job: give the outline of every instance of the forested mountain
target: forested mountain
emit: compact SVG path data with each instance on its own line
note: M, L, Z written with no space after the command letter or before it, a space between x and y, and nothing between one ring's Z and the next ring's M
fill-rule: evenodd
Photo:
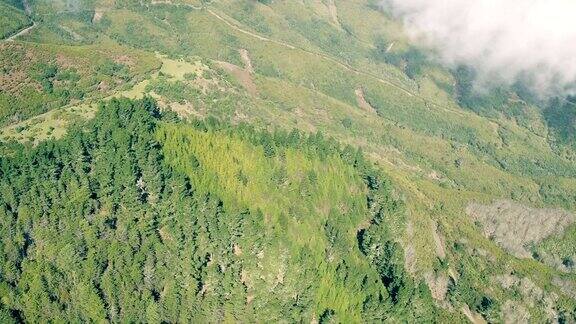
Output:
M98 115L85 127L72 130L62 140L45 142L33 149L12 148L11 154L1 160L1 221L2 241L2 321L112 321L129 322L298 321L304 318L315 318L323 322L336 319L344 321L439 318L443 314L433 305L430 291L406 273L402 260L403 250L393 239L394 227L402 223L402 203L392 197L389 181L364 160L362 153L315 135L303 135L298 132L259 132L247 126L231 127L201 121L191 125L163 122L153 100L145 99L141 101L114 100L99 108Z
M236 1L0 0L0 243L0 322L307 322L318 323L429 322L575 322L576 316L576 151L574 98L540 99L520 84L480 93L474 90L475 71L469 67L447 68L429 59L427 53L405 35L402 25L372 0Z

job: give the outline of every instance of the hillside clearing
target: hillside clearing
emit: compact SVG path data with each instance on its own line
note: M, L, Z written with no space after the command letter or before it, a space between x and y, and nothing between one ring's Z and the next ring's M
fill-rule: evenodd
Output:
M358 88L355 90L355 94L358 102L359 107L365 111L371 113L376 113L376 111L366 100L364 95L364 91L362 88Z
M233 64L227 62L217 61L215 63L222 68L234 76L242 85L246 89L250 95L254 96L258 96L258 91L251 74L249 70L241 68Z
M474 220L480 223L483 229L484 236L492 239L508 251L518 257L523 258L531 258L532 256L528 245L537 243L552 235L561 234L568 226L576 221L576 216L566 210L545 208L546 209L533 208L517 203L510 201L502 200L497 201L490 205L483 205L476 203L470 203L466 209L467 214Z

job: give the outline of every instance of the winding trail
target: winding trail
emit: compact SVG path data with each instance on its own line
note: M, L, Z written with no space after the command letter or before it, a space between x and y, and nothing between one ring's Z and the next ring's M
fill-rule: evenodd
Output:
M28 33L34 28L38 25L33 20L32 25L31 25L10 36L7 38L3 40L6 42L11 42L15 40L15 39Z
M349 64L342 62L338 59L323 53L316 52L299 47L293 45L282 41L276 40L266 37L245 29L232 22L226 18L207 7L197 7L186 3L186 6L194 10L200 10L204 9L210 14L231 28L237 31L262 41L268 42L282 46L292 50L299 50L308 54L316 56L332 62L333 63L345 69L358 75L363 75L372 78L379 82L392 87L402 92L408 96L422 100L427 107L432 106L450 114L459 116L460 117L465 117L470 112L461 111L453 108L449 108L444 105L432 101L413 91L391 81L384 79L377 75L369 72L359 70ZM558 98L562 101L574 106L576 106L576 103L571 102L563 98ZM396 44L392 43L387 50L388 51Z
M14 41L15 39L28 33L34 28L36 27L36 22L32 20L32 25L28 26L24 28L12 35L4 39L3 41L8 42ZM27 15L30 19L32 14L32 10L28 0L22 0L22 2L26 16Z
M216 13L212 10L207 8L206 11L233 29L237 31L262 41L269 42L292 49L299 49L294 46L284 42L275 40L262 36L250 31L243 29L235 24L232 23L227 19ZM196 8L192 7L198 10L200 10Z
M316 52L292 45L288 43L268 38L245 29L231 22L226 18L209 8L205 8L207 12L231 28L239 32L265 42L268 42L282 46L292 50L299 50L311 55L313 55L329 61L338 66L358 75L363 75L371 78L381 83L385 84L398 90L410 97L417 98L423 101L427 105L432 106L454 115L463 117L467 114L463 112L448 108L440 104L435 103L424 97L400 85L394 83L388 80L383 79L377 75L372 73L359 70L352 66L326 54ZM190 6L189 7L197 10L201 10L201 8Z
M410 97L420 99L428 108L432 106L446 112L460 117L464 117L469 113L434 102L416 92L401 85L397 84L392 81L384 79L376 74L359 70L351 65L343 62L336 58L326 54L312 51L301 47L295 46L286 42L273 39L263 36L249 30L243 28L223 15L216 12L209 7L214 1L208 1L202 5L198 6L187 3L183 4L163 3L164 5L168 4L177 7L186 7L190 9L199 11L204 10L214 17L222 22L229 27L239 32L261 41L268 42L293 50L298 50L314 56L319 57L330 62L355 74L366 76L396 89ZM23 29L17 33L1 41L3 42L13 41L17 38L28 33L37 26L36 22L32 21L33 24ZM28 0L22 0L26 14L31 17L32 11ZM563 98L558 98L562 101L574 106L576 106L576 103L571 102ZM108 10L116 10L113 8L105 8Z
M285 42L276 40L265 37L244 29L235 24L232 23L227 19L216 13L212 9L206 8L207 12L235 30L258 39L262 41L269 42L288 48L292 50L299 50L311 55L319 57L329 61L347 70L356 74L369 76L381 82L396 88L397 89L402 91L409 96L415 96L412 92L387 80L382 79L372 74L358 70L350 65L346 63L342 62L337 59L326 54L315 52L299 47L289 44Z

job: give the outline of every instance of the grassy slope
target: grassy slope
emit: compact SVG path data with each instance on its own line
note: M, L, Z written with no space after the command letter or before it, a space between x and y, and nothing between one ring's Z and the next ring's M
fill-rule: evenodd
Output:
M464 207L471 200L507 197L537 204L541 204L540 177L529 173L533 165L522 165L533 158L545 160L545 165L560 165L560 168L545 170L552 178L564 175L569 179L574 172L569 162L554 154L546 140L508 120L489 120L464 111L449 111L456 103L446 101L445 106L426 106L420 98L414 98L385 87L380 82L361 77L356 78L345 69L326 60L302 51L291 50L265 42L254 42L254 38L238 32L234 34L239 47L248 48L257 72L268 76L257 83L262 97L275 103L256 104L250 115L264 123L290 127L301 123L303 128L311 130L322 130L342 140L362 145L380 160L385 151L399 151L404 153L398 164L407 171L399 171L397 165L382 164L405 190L410 202L411 214L417 233L430 232L430 216L439 220L448 239L459 237L463 234L472 239L471 248L486 248L505 259L509 258L494 246L485 243L463 214ZM382 117L391 121L385 129L379 130L387 122L371 116L360 117L351 94L355 82L367 88L372 86L377 96L390 98L383 105L386 110ZM417 252L417 268L424 272L433 268L436 261L432 237L418 234L412 240ZM484 285L489 283L491 274L508 272L509 268L490 262L490 266L482 266L475 279L482 278L475 284ZM201 22L198 26L213 30L222 27L222 23L211 24L204 14L192 12L190 21ZM355 134L341 126L338 111L358 123ZM537 277L549 283L551 273L528 261L530 272L549 274ZM501 156L515 163L513 170L503 170L496 160ZM426 178L430 171L439 171L443 178L438 185ZM465 165L457 168L453 162L464 157ZM507 130L507 144L502 140L501 127ZM293 111L278 111L278 107L286 108L291 106ZM309 102L316 102L316 106L306 104L306 97L312 97ZM269 70L274 70L277 75L270 75ZM436 119L431 125L429 117ZM273 90L274 82L279 85ZM294 110L298 109L296 119ZM470 261L460 260L464 264ZM488 152L482 151L485 146Z
M23 10L14 7L10 5L0 1L0 39L6 38L14 34L25 27L31 24L30 20L26 16Z
M149 50L155 50L176 55L191 55L243 65L236 49L245 48L249 52L256 71L254 78L260 96L254 97L242 92L241 86L227 110L221 104L210 104L209 95L203 103L204 113L232 119L236 116L265 127L299 128L308 131L321 131L343 142L362 147L392 178L407 202L409 221L416 235L407 234L403 239L405 246L415 250L413 270L421 275L433 271L446 274L451 269L459 270L480 289L490 284L492 275L517 271L528 276L551 291L556 290L550 283L557 273L536 262L514 259L482 237L464 213L465 206L472 200L487 201L492 199L509 198L534 205L556 205L575 210L574 202L568 194L576 189L574 163L555 153L542 133L500 116L488 118L460 109L450 94L438 85L437 79L450 81L450 75L432 66L415 81L406 77L397 68L372 59L373 44L378 37L394 40L400 48L407 45L396 24L360 1L337 2L340 22L347 30L343 32L324 20L320 1L308 1L303 3L275 2L270 6L223 1L212 10L231 24L256 34L293 45L298 48L263 40L234 28L208 12L161 6L152 7L148 13L126 9L107 12L99 28L119 42ZM444 262L449 268L439 267L430 221L438 221L447 252ZM354 91L357 87L364 87L367 99L377 111L377 115L358 109ZM499 299L514 298L505 290L497 287L485 292ZM464 237L466 241L464 252L451 248ZM488 251L489 257L474 255L477 250ZM410 95L387 82L398 85L417 95ZM353 122L347 126L342 123L346 118ZM531 312L538 316L538 309L530 308Z
M112 42L107 42L97 45L73 46L14 42L0 45L0 61L3 69L0 77L3 81L0 87L0 123L4 125L11 124L46 112L59 107L95 97L104 97L119 90L134 79L141 78L152 70L158 68L159 63L153 54L124 47Z

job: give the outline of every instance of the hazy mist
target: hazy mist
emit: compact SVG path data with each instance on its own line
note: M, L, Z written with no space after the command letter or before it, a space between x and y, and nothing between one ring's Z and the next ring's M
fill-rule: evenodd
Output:
M420 44L432 49L436 57L442 62L451 66L466 64L476 68L479 73L479 85L486 86L496 82L511 83L521 79L527 82L532 89L543 95L568 93L576 91L576 1L572 0L384 0L381 5L394 15L402 19L411 37Z

